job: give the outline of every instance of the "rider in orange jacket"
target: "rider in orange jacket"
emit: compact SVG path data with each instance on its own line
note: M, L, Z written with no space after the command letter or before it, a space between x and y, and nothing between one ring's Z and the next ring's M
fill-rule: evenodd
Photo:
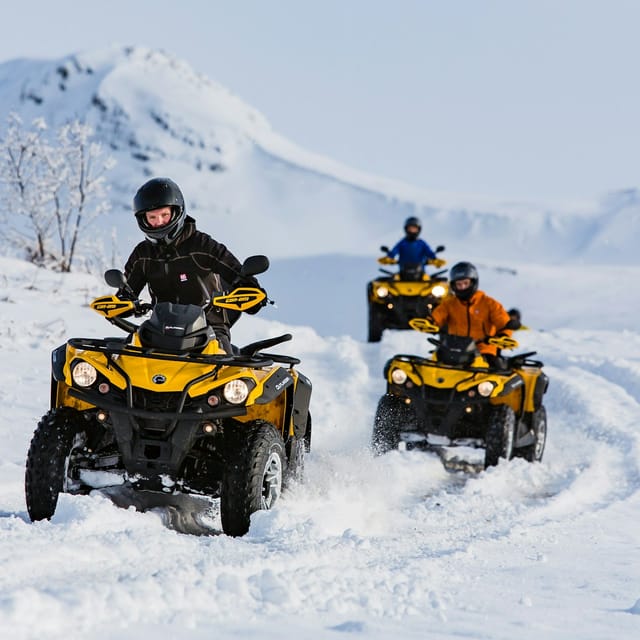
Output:
M507 326L511 318L502 304L478 289L479 278L477 270L474 265L468 262L460 262L452 267L449 275L451 292L455 295L446 298L431 314L433 321L450 335L465 336L480 341L488 337L499 335L509 336L513 333ZM479 352L492 361L498 354L498 347L479 341L478 346Z

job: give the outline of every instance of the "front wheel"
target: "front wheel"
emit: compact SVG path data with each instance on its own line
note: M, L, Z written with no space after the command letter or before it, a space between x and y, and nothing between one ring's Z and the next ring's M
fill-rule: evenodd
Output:
M515 434L516 420L515 413L512 408L506 405L499 405L492 407L485 437L485 468L497 465L500 458L510 460L513 456L514 451L513 446Z
M220 504L223 533L232 536L242 536L249 530L251 514L257 511L271 509L282 492L286 469L285 446L281 435L273 425L264 421L255 421L244 426L238 427L231 435L233 450L231 457L231 462L223 478Z
M385 394L380 400L378 404L374 420L372 439L372 449L375 455L381 455L398 447L401 429L411 422L411 415L412 411L399 397L389 394Z
M62 408L48 411L40 421L33 436L27 456L25 476L25 494L28 513L32 521L49 519L55 514L59 493L80 493L87 492L77 477L75 459L84 451L87 438L81 418L75 410L67 408Z

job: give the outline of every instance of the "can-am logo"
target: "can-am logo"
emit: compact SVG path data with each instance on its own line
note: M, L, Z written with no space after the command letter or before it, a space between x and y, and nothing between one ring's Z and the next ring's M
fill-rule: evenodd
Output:
M287 377L275 385L275 389L279 391L281 389L292 379L288 376Z
M152 382L156 384L162 384L166 381L166 377L161 374L157 374L152 377Z

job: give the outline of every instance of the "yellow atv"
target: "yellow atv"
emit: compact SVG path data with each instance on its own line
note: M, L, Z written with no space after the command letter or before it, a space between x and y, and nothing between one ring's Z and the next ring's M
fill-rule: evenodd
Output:
M247 533L252 512L271 508L290 479L300 477L311 439L310 381L293 367L300 362L297 358L262 351L292 338L288 334L247 345L229 355L222 350L201 306L164 303L154 305L151 316L138 326L124 318L149 312L151 305L110 295L95 299L90 307L129 334L123 338L73 338L52 352L51 409L40 419L29 449L26 464L25 487L28 512L32 520L49 519L54 514L60 493L85 494L98 487L106 492L119 487L135 506L158 506L175 495L219 498L223 532L234 537ZM214 294L210 304L242 312L264 302L267 296L260 288L240 287L229 293ZM240 275L247 276L264 272L269 264L265 256L252 256L245 261ZM127 290L123 273L111 269L104 274L108 285Z
M384 373L388 389L379 401L373 427L372 448L377 455L399 447L437 451L445 461L455 447L484 447L484 468L497 465L500 458L510 459L514 456L520 456L531 462L542 460L547 431L547 421L543 398L548 386L548 378L542 370L542 362L531 359L535 351L497 360L500 366L491 367L478 351L476 342L470 338L441 334L439 339L431 337L429 341L436 347L430 357L397 354L386 363ZM432 333L440 330L428 320L416 318L410 322L413 329ZM495 337L486 340L500 348L516 348L518 343L510 337Z
M448 282L443 270L430 275L425 272L423 265L405 265L403 269L396 273L380 267L381 272L385 275L368 283L367 288L368 316L368 342L380 342L384 329L410 329L409 320L415 317L428 316L449 292ZM395 259L384 256L377 259L380 264L388 265L398 263ZM437 258L429 262L434 266L440 267L447 263L444 259ZM444 250L444 246L439 246L434 250L438 253ZM387 253L389 248L382 246L381 251Z

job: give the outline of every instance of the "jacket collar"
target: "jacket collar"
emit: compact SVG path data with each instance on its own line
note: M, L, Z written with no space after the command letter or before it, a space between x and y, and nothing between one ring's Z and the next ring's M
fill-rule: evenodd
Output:
M195 219L187 215L185 218L184 226L180 234L176 239L174 244L179 244L187 239L192 236L196 229Z

